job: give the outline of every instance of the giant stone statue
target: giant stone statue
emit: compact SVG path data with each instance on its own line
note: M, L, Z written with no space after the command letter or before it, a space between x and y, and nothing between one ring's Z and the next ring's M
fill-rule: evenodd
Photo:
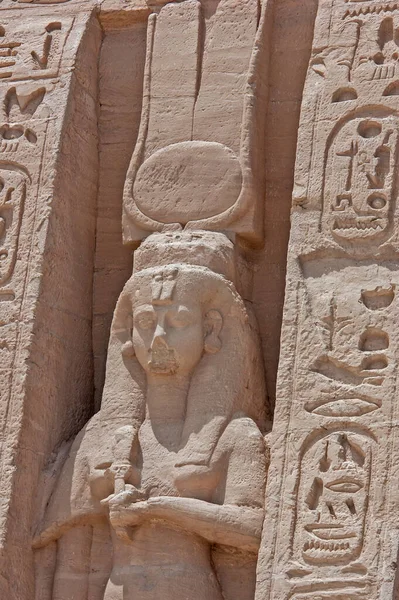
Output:
M37 599L126 600L187 599L194 589L198 600L216 600L253 597L256 559L262 524L267 460L263 435L265 424L265 394L258 340L253 318L234 285L234 246L222 233L153 234L137 251L134 272L123 291L116 307L110 338L105 390L101 409L75 439L69 451L34 542L37 552Z

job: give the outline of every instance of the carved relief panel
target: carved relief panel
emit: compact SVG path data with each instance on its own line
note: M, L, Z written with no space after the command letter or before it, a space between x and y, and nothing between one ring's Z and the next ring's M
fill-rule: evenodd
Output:
M52 20L47 17L36 17L33 22L29 21L29 35L27 35L27 25L22 21L19 25L11 18L2 18L0 24L0 79L4 79L14 81L26 79L41 79L53 77L57 75L62 53L62 49L72 25L73 18L64 17Z
M0 543L2 558L0 562L0 597L27 598L32 591L33 576L30 571L30 541L31 497L19 505L21 464L18 459L28 445L35 458L24 463L29 465L24 476L24 485L32 489L52 433L39 426L44 434L27 443L33 421L26 412L37 409L37 398L28 382L30 374L38 366L33 363L32 336L40 307L39 296L43 298L43 284L49 265L42 266L53 239L49 235L50 217L56 212L59 219L58 163L65 161L60 138L74 74L71 66L78 68L76 53L89 19L89 10L77 15L72 11L66 14L54 8L39 11L16 3L2 2L0 6L0 351L1 358L0 375L0 485L2 492L0 511ZM18 555L25 568L24 576L5 578L4 573L12 573L16 563L14 547L10 540L19 539ZM40 421L51 403L50 395L43 390ZM43 450L32 450L36 440ZM40 336L36 336L35 342L38 349ZM18 520L12 516L12 510L18 514Z
M295 176L291 237L277 407L274 423L274 481L270 481L265 532L259 567L258 600L268 600L340 598L370 600L392 597L395 568L391 558L397 550L394 490L397 485L395 467L397 374L399 361L398 298L398 143L397 78L398 6L395 2L327 0L320 2L315 27L313 47L304 91Z
M25 23L22 19L18 22L10 16L3 16L0 26L0 76L0 123L0 167L2 172L0 186L1 190L0 227L0 254L3 267L0 274L0 299L13 299L16 293L10 282L18 253L18 246L25 208L31 219L32 211L42 187L43 170L48 168L46 163L48 144L47 136L52 124L52 113L54 109L51 105L60 71L63 49L74 21L74 17L59 15L55 19L50 16L41 16L34 19L34 25ZM27 257L27 247L23 254Z
M336 259L334 268L321 263L325 271L322 276L317 276L317 264L304 264L306 313L303 307L301 312L302 322L298 336L305 336L299 348L297 389L306 412L329 417L356 417L366 415L380 409L388 410L386 404L394 398L397 354L396 341L397 329L395 318L398 279L394 265L385 264L360 266L343 259ZM316 386L317 393L309 398L308 392L311 386ZM341 281L349 282L342 286L336 284Z
M381 585L384 558L387 548L384 543L392 507L389 489L390 475L395 460L392 452L395 436L392 425L397 417L396 397L399 332L397 321L399 272L395 262L353 261L347 258L301 258L302 277L295 298L295 306L298 311L290 419L275 426L281 441L284 426L286 444L275 442L287 475L282 474L283 498L279 505L280 519L277 532L275 571L284 573L284 577L271 582L270 598L291 598L291 593L314 589L309 598L335 597L333 590L356 590L355 596L346 591L349 598L376 598Z
M301 140L307 142L306 147L301 144L296 167L294 204L316 209L325 203L324 213L331 210L348 214L342 228L349 228L356 218L356 211L362 216L373 216L385 211L395 214L395 198L389 200L383 192L384 185L393 186L392 193L396 195L395 180L396 126L397 110L395 97L399 89L395 73L397 58L394 50L388 51L391 45L396 48L397 8L395 3L377 2L336 2L333 7L327 2L322 2L316 24L312 57L310 61L302 110L302 116L318 126L300 128ZM332 19L329 27L325 20L325 16L329 12ZM360 198L352 202L353 189ZM331 190L328 178L336 180ZM328 177L319 177L323 169ZM386 136L392 128L394 137ZM337 220L337 229L342 218Z

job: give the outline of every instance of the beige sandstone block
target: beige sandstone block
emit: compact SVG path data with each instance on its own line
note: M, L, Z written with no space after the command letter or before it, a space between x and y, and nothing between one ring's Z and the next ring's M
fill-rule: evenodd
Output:
M0 596L18 600L268 600L394 600L399 591L396 570L398 544L396 430L398 261L397 214L399 7L391 0L277 0L274 4L252 0L116 1L4 2L0 6L0 246ZM287 248L286 294L273 431L265 379L274 397ZM291 238L288 243L288 205L293 197Z
M263 546L258 565L257 598L270 600L385 599L394 598L397 545L396 389L398 340L396 317L398 240L397 235L397 112L395 90L397 60L397 4L389 2L320 2L303 98L294 183L292 221L274 429L271 441L273 459L269 470Z
M1 341L0 460L0 597L23 600L32 598L34 585L31 541L33 521L37 516L36 500L42 491L39 486L40 473L54 450L83 423L89 410L81 402L90 387L91 359L91 287L89 283L93 267L94 205L96 182L96 134L93 117L95 91L91 58L98 47L99 29L90 19L91 5L82 13L53 6L27 6L22 3L1 3L0 113L0 206L0 337ZM86 176L75 167L86 167Z

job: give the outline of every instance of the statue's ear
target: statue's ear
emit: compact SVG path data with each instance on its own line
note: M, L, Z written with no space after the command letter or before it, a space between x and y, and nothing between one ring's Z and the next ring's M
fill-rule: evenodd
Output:
M222 316L218 310L212 309L206 314L205 319L205 335L204 348L206 353L214 354L218 352L222 347L222 343L219 335L223 326L223 320Z
M127 323L126 332L124 332L124 336L126 340L122 346L122 353L123 357L128 358L134 358L135 354L132 338L133 330L133 318L130 314L127 319Z

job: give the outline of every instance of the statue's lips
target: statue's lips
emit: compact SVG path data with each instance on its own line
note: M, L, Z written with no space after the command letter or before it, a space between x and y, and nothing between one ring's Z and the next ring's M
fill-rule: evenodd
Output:
M352 538L356 537L356 533L354 532L352 528L348 528L341 524L328 524L317 523L313 524L309 524L305 526L306 531L312 534L316 537L323 540L343 540Z

